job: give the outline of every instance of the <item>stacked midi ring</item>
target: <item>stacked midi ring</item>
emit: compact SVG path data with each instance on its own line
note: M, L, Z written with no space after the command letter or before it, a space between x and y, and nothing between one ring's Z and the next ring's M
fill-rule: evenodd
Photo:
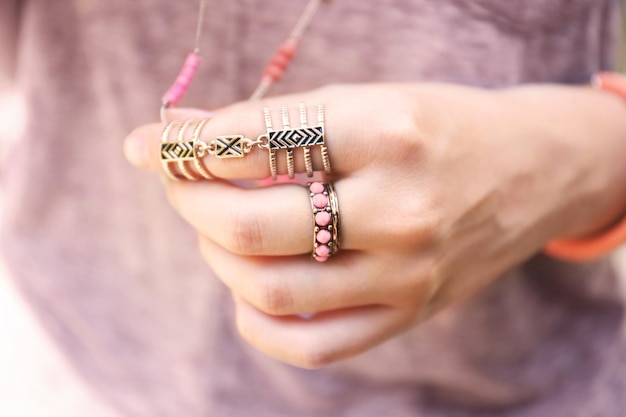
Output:
M173 121L166 125L163 131L161 141L161 161L164 172L171 179L197 180L214 178L201 160L207 155L220 159L243 158L257 148L268 151L270 172L273 179L277 180L277 152L285 152L288 178L296 177L294 155L301 150L307 177L313 177L314 172L312 150L319 149L325 175L331 175L331 169L329 151L326 144L324 121L324 104L317 105L317 124L309 125L307 121L307 107L301 102L298 107L300 126L292 128L287 105L281 106L282 128L277 129L273 127L270 109L264 107L264 117L266 132L261 134L255 139L248 138L241 134L229 134L201 139L202 131L209 119L180 121Z
M203 163L201 159L205 154L204 145L200 140L200 136L209 119L203 119L200 120L173 121L167 124L162 132L161 143L161 161L164 172L170 179L174 180L185 179L195 181L203 179L213 179L213 177ZM189 170L189 163L196 169L194 170ZM170 140L170 136L174 136L174 140ZM189 139L189 132L192 132Z
M330 182L314 182L308 184L309 193L311 206L314 218L314 228L312 257L319 262L325 262L331 256L337 252L339 248L339 211L338 202L334 188Z

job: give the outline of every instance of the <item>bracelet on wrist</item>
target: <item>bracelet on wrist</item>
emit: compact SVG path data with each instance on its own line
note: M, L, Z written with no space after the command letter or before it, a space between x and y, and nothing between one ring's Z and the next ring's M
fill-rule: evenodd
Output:
M578 239L560 239L549 242L543 250L547 255L567 261L573 261L584 262L602 257L608 254L626 242L626 216L609 229L597 235L591 237ZM608 72L602 72L594 75L591 82L593 86L602 90L616 94L626 100L626 76L618 73Z

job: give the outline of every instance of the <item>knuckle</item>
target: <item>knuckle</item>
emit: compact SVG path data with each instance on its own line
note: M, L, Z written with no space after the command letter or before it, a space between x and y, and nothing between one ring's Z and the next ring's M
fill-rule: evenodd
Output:
M319 369L329 365L337 361L338 358L336 353L330 348L319 343L313 342L299 351L294 361L294 365L305 369Z
M261 280L256 291L257 296L254 304L260 310L267 314L276 316L290 314L294 314L294 298L289 286L283 284L281 280L275 277Z
M258 216L243 210L238 210L231 213L229 221L226 222L227 228L224 240L224 245L226 249L233 253L240 255L251 255L262 254L265 247L264 237L262 232L263 226Z
M436 241L441 227L441 221L436 203L432 201L426 196L422 196L399 201L395 207L395 215L389 220L385 226L385 233L389 236L391 240L402 246L425 246L431 244Z
M385 126L383 134L385 138L384 144L386 152L393 158L396 163L405 161L409 161L412 165L421 160L425 152L425 147L421 132L415 117L407 111L400 112Z

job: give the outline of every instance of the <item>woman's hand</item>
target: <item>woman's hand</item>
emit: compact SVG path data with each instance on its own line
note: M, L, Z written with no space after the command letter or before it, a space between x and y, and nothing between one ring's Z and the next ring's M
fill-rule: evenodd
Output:
M358 354L408 329L443 308L464 299L537 252L550 238L588 234L609 224L626 205L623 181L626 176L618 149L624 151L620 136L626 129L623 122L615 123L623 110L618 99L586 88L530 87L497 92L447 85L373 85L331 86L307 93L269 99L259 103L245 102L217 111L204 130L203 138L239 133L253 139L265 132L262 107L273 109L274 126L280 126L280 104L290 106L292 126L296 126L298 103L309 105L309 120L315 120L315 105L325 104L326 137L340 209L341 250L324 264L312 260L313 221L307 190L296 183L247 190L226 181L164 181L171 204L198 232L200 249L209 266L233 292L239 332L248 342L270 355L297 366L313 368ZM270 175L267 152L256 148L244 158L221 160L207 155L203 161L213 175L224 180L263 179ZM126 158L139 167L161 172L159 140L163 125L145 125L126 138ZM286 173L284 154L277 153L279 173ZM296 154L296 171L304 172L304 160ZM198 117L177 109L177 118ZM320 170L321 161L314 150L314 165Z

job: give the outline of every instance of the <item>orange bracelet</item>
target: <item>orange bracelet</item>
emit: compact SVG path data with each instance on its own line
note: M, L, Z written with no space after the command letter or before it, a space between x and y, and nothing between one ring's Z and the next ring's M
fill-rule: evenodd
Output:
M549 242L545 247L544 252L553 257L568 261L577 261L581 262L596 259L608 254L614 250L626 241L626 217L610 229L598 235L584 239L556 240ZM603 72L595 75L592 80L592 85L603 90L617 94L626 100L626 76L617 73Z

